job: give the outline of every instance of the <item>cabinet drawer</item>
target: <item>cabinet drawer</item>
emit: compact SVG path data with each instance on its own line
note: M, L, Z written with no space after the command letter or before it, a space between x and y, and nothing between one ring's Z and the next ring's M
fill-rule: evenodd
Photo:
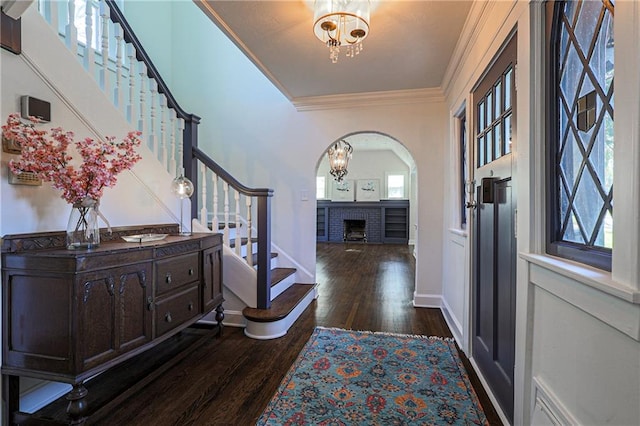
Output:
M199 253L188 254L159 261L156 262L156 296L171 290L200 279L199 260Z
M191 319L199 315L200 311L200 307L198 285L194 285L179 293L166 299L162 299L156 303L156 327L156 336L159 336Z

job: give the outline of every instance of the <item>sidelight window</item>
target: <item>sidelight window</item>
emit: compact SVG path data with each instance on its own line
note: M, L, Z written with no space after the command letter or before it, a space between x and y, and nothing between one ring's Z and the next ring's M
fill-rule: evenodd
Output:
M467 221L466 195L467 191L467 153L466 130L466 113L463 112L461 116L458 119L458 129L459 133L458 137L459 141L459 174L460 208L460 225L461 229L466 229Z
M613 26L614 0L555 2L550 43L551 86L552 92L548 155L550 163L548 252L607 270L611 270L613 192L614 48Z

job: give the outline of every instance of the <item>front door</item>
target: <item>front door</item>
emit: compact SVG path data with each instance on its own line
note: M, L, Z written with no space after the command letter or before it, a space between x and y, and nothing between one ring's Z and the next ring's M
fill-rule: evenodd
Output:
M513 395L515 323L515 272L516 250L515 220L516 210L515 175L513 167L516 129L516 35L513 35L490 66L472 93L474 122L473 128L475 199L473 241L473 332L472 355L506 416L513 421Z

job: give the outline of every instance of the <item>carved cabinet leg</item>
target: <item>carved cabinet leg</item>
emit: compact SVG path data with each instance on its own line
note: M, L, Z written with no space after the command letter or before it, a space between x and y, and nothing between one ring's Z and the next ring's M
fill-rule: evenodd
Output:
M85 423L87 410L88 407L85 398L88 393L87 389L84 387L83 383L73 385L72 390L67 394L66 398L69 402L67 409L67 414L71 420L70 424L75 425L81 425Z
M11 375L2 375L2 391L3 407L2 424L10 425L13 424L14 415L19 409L19 377Z
M224 319L224 308L220 304L215 310L216 312L215 319L217 322L220 329L220 334L218 335L222 336L223 326L222 322Z

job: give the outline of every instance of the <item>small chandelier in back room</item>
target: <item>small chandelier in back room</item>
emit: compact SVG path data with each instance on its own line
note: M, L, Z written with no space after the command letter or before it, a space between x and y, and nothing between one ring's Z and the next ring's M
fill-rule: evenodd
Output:
M344 140L340 140L330 147L327 153L330 166L330 172L337 182L341 182L343 178L348 172L347 168L350 159L351 159L353 150L352 146Z
M369 32L370 8L369 0L315 0L314 9L314 24L313 29L316 37L328 46L330 51L329 57L333 63L337 62L341 46L346 46L346 57L355 57L362 49L362 42Z

